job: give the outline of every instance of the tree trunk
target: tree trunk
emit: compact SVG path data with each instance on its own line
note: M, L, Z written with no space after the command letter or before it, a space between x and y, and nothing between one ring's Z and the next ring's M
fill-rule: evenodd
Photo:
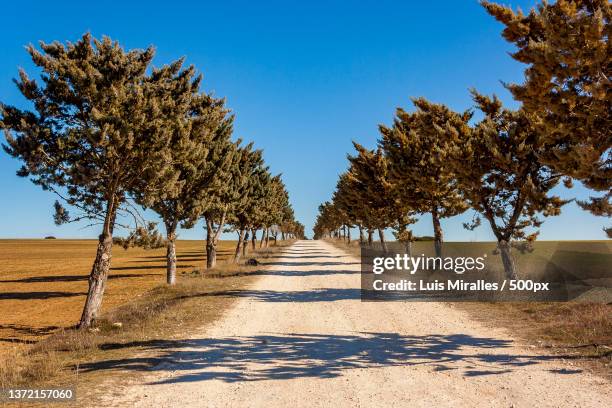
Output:
M408 257L412 257L412 241L409 241L405 243L405 250Z
M262 229L262 233L259 245L260 250L263 246L266 238L267 230L265 227Z
M212 268L216 266L216 249L218 241L224 225L227 212L226 208L223 212L217 228L218 229L214 230L214 223L210 217L206 217L207 231L206 247L207 251L207 268Z
M216 264L216 249L214 243L213 235L214 227L212 220L210 218L206 218L207 231L206 238L206 269L213 268Z
M83 329L90 327L97 316L101 306L105 288L105 284L107 279L111 264L113 242L112 235L116 216L115 199L114 197L108 201L102 234L100 235L95 259L90 274L88 281L88 292L80 320L78 324L78 328Z
M248 251L249 235L249 230L247 229L244 231L246 232L244 240L242 246L242 256L245 257L246 257Z
M283 231L281 231L281 239L283 242L286 238L285 237L285 232Z
M252 235L251 239L252 249L254 252L256 248L256 242L257 238L256 235L257 229L252 229Z
M167 284L172 285L176 284L176 265L177 261L176 252L176 232L175 234L176 226L166 224L167 238L167 256L166 254L167 262Z
M268 248L269 244L270 233L269 228L266 228L266 235L265 244L265 248Z
M498 242L498 246L502 260L503 265L506 276L509 279L518 279L518 270L515 262L511 252L511 246L506 240L502 240Z
M363 245L365 241L364 233L363 228L361 225L358 226L359 230L359 239L360 245Z
M241 255L241 251L243 250L245 234L246 234L246 230L245 229L241 229L239 233L239 239L236 248L234 256L234 263L238 263L240 259Z
M96 318L102 302L106 282L111 263L113 241L111 234L104 234L100 235L95 260L88 280L89 286L87 297L78 327L81 328L88 328Z
M215 245L211 243L209 245L207 242L207 269L214 268L216 265L216 254L217 256L216 249L216 245Z
M351 232L350 227L347 227L347 244L350 245L351 243Z
M379 228L378 231L380 241L383 252L387 254L388 250L385 239L383 229Z
M442 257L442 252L443 234L441 226L439 217L438 208L434 207L431 212L433 225L434 234L434 238L435 252L437 257Z
M372 229L368 229L368 246L371 248L373 244L373 231Z

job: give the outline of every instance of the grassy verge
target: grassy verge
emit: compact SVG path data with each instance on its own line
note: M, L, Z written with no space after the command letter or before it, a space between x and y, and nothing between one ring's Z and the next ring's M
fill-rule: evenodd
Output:
M202 273L197 270L181 273L178 284L172 287L165 285L158 286L138 296L133 300L107 312L97 321L93 329L82 331L71 329L64 329L47 337L32 345L17 344L6 352L0 360L0 388L24 386L64 386L68 384L77 386L96 382L109 373L100 374L94 371L85 373L80 369L81 365L121 358L131 355L140 349L139 344L154 340L167 340L186 336L193 329L208 325L218 319L236 300L236 296L223 296L224 292L248 288L257 279L258 273L266 265L254 266L235 265L227 263ZM249 256L265 262L265 258L275 258L289 242L279 242L277 246L259 250ZM126 347L111 347L110 345L126 345Z
M18 343L31 344L71 326L79 319L88 289L88 277L97 247L97 240L70 240L66 239L46 240L0 240L0 360L4 359L4 352ZM105 313L131 301L166 281L166 248L146 249L136 247L125 250L117 245L113 249L112 265L106 286L102 312ZM178 273L204 267L206 259L204 241L192 240L177 240ZM218 263L232 259L237 241L221 240L218 246Z
M513 303L457 302L450 305L461 310L467 311L473 319L490 326L506 328L516 337L533 346L555 353L571 356L579 363L608 378L612 378L612 304L581 303L573 302L529 302ZM359 242L354 241L349 245L343 240L328 240L332 244L356 257L360 256Z

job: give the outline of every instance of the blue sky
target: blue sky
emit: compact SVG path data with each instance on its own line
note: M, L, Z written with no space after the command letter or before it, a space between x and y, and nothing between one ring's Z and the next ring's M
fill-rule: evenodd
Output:
M351 149L351 139L373 148L376 142L378 123L391 123L394 110L399 106L410 108L409 96L422 96L461 111L472 106L467 88L474 87L485 93L496 92L509 106L516 106L499 81L521 81L523 67L507 55L512 48L500 36L501 26L488 16L475 0L424 2L423 1L278 1L116 2L49 2L23 1L4 4L0 33L3 43L0 53L0 101L25 107L23 99L12 82L18 67L23 67L33 76L35 72L24 49L25 44L40 41L73 41L89 30L94 36L108 35L127 48L143 48L152 44L157 48L156 65L184 56L204 74L203 89L227 98L228 106L236 113L235 136L254 141L265 153L265 157L274 172L282 172L297 216L310 233L320 202L328 199L334 188L338 174L346 169L346 155ZM78 225L55 226L52 221L53 196L14 174L20 163L0 151L0 189L4 194L0 204L0 237L10 238L52 235L60 237L96 237L99 230ZM591 216L572 203L565 207L561 216L548 219L541 230L541 239L604 239L602 228L607 220ZM471 214L443 221L446 240L484 240L492 237L486 225L473 232L466 231L460 226ZM430 217L425 216L414 226L417 235L431 235ZM558 188L563 197L586 197L589 192L578 186L571 191ZM199 224L195 229L181 232L181 238L202 238L203 230ZM527 10L536 3L532 0L503 2Z

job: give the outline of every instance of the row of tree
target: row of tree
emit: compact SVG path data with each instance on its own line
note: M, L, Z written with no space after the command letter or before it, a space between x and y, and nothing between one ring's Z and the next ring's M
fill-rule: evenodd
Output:
M368 241L372 243L372 232L378 230L382 246L386 251L383 230L392 227L397 240L406 244L408 251L414 238L408 226L416 221L415 215L427 213L431 214L437 255L441 256L443 236L440 219L457 215L471 208L478 214L464 227L472 229L479 225L482 217L487 220L495 236L507 275L516 279L517 273L510 246L528 244L536 239L543 217L558 215L567 201L550 193L561 180L569 187L574 179L593 190L604 194L578 204L595 215L612 216L612 161L611 96L612 60L609 40L611 7L607 0L559 0L553 4L543 3L526 15L493 3L481 2L487 11L506 26L502 36L517 46L513 58L528 65L524 84L506 85L521 105L517 111L504 108L497 96L489 97L472 90L472 97L483 118L478 123L472 124L473 111L455 112L444 105L417 98L412 100L415 108L411 113L398 108L392 126L381 126L377 149L369 150L354 142L356 154L348 156L350 164L348 171L340 176L332 200L321 205L314 230L316 238L340 235L340 230L358 226L361 242L365 241L363 230L368 230ZM610 238L612 229L605 228Z
M111 263L114 230L118 227L132 228L133 232L123 244L160 242L156 229L142 218L139 208L153 209L165 224L167 252L167 283L174 284L176 280L176 241L178 227L190 228L203 218L206 232L206 267L215 266L217 245L223 229L237 231L239 239L235 255L235 262L246 252L249 232L254 247L257 230L263 230L262 241L266 246L270 236L303 237L303 226L295 220L286 189L279 175L272 175L263 160L262 151L232 139L233 117L225 106L225 101L200 91L201 79L193 66L185 67L182 59L156 69L151 65L155 50L126 50L107 37L97 40L86 34L79 41L65 45L57 42L27 47L34 64L43 71L39 83L21 70L16 84L33 109L24 109L0 104L0 128L4 129L7 142L3 147L11 155L24 163L18 174L55 193L79 214L73 217L58 200L55 205L55 222L60 223L85 220L102 227L95 260L89 278L89 291L79 325L88 328L99 312Z

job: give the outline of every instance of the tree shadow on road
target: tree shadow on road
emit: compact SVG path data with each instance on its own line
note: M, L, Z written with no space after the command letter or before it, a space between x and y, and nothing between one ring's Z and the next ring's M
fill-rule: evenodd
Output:
M264 270L248 271L239 271L220 274L209 273L205 276L210 276L216 278L227 278L239 276L273 276L296 277L319 276L346 275L356 275L361 274L360 270L337 270L331 269L309 270L274 270L262 269Z
M295 302L299 303L318 302L330 302L344 300L357 300L361 299L361 290L352 288L323 288L314 290L300 291L284 291L262 290L234 290L211 292L194 295L198 297L203 296L245 297L253 298L259 301L268 302Z
M534 366L546 360L556 359L566 356L537 356L503 352L512 344L510 340L476 337L464 334L442 335L408 336L392 333L373 333L362 332L348 335L306 334L280 334L172 341L158 340L127 343L109 343L99 346L104 350L131 348L150 351L153 356L101 361L79 366L83 371L113 370L173 373L172 377L150 383L155 384L205 381L214 379L226 382L291 379L304 377L327 378L339 377L345 370L398 366L431 365L435 371L460 370L465 377L503 374L521 367Z
M328 262L297 262L289 261L285 262L279 261L275 261L271 262L261 262L262 265L271 266L284 266L289 267L312 266L330 266L351 265L361 265L361 262L338 262L334 261Z
M341 270L333 269L318 269L316 270L265 270L259 271L261 275L265 275L284 276L293 277L316 276L324 276L347 275L360 275L362 271L358 270L353 270L345 269Z
M332 258L336 259L340 258L344 258L343 256L335 255L297 255L295 256L291 255L287 255L283 253L281 256L282 258L295 259L309 259L328 258Z

